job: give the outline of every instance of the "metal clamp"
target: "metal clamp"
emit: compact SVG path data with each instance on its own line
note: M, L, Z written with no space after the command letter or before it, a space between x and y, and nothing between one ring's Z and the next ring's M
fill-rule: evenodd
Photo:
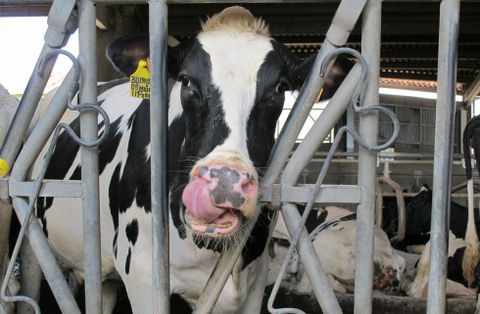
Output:
M33 192L30 196L28 207L28 211L24 219L10 260L7 269L4 281L0 291L0 298L6 302L25 302L32 306L36 314L40 314L40 309L36 301L29 297L25 296L8 296L6 293L11 276L28 226L33 217L32 216L34 205L39 195L46 172L54 152L62 128L77 144L88 147L93 147L97 146L103 142L108 134L110 126L110 121L106 112L100 107L94 104L85 104L73 105L72 100L78 88L78 80L80 76L80 65L77 59L69 52L61 49L55 49L45 55L39 64L38 69L38 74L43 77L48 60L60 54L67 56L72 61L74 77L69 89L69 96L67 100L67 107L71 110L76 110L80 111L89 110L97 112L102 116L104 123L104 131L102 135L94 141L89 142L80 138L70 126L64 123L59 123L55 129L53 135L52 140L43 161L42 167L38 176L34 183Z

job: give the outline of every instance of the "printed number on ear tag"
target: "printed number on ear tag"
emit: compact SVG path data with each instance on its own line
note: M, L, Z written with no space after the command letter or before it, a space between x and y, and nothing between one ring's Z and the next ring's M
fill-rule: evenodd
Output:
M140 61L136 70L130 77L130 94L132 97L146 99L150 99L150 75L148 67L148 62L144 60L140 60Z

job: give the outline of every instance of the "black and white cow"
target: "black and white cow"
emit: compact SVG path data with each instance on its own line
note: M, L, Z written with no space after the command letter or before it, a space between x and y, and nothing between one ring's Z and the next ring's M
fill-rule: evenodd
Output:
M311 212L306 222L306 228L310 235L313 245L334 292L344 293L353 291L355 272L356 246L356 214L345 209L334 206L327 206ZM374 251L373 255L374 269L374 288L379 289L395 289L401 280L405 267L405 260L397 254L390 243L386 233L380 228L375 225L374 234ZM283 220L280 216L273 232L275 254L273 259L277 262L271 263L270 276L276 276L288 249L290 238ZM288 271L290 275L294 274L296 282L294 292L302 294L311 292L311 286L308 278L304 272L296 254L289 265ZM275 281L271 278L271 282Z
M169 50L168 73L171 79L169 103L169 152L171 293L179 295L191 305L195 303L221 252L229 249L243 235L245 222L260 216L248 242L221 295L215 311L219 313L232 313L240 309L256 277L255 273L267 240L269 219L267 213L257 202L259 171L265 166L274 142L275 125L283 107L285 91L300 87L314 59L302 60L290 54L287 48L270 37L267 25L244 8L231 7L208 19L202 26L202 30L196 37ZM98 102L111 118L111 129L105 142L99 146L101 236L102 273L106 284L111 280L123 280L134 313L152 313L151 237L149 101L130 97L130 86L124 79L99 86ZM81 205L79 200L42 198L37 202L37 214L62 265L82 278L83 260ZM66 134L62 134L47 172L47 178L62 179L80 179L79 148ZM113 42L107 52L116 67L125 74L131 74L136 67L138 60L148 56L148 43L143 36L130 36ZM80 122L76 119L70 123L77 132ZM104 312L110 312L113 304L105 304ZM103 132L103 122L99 120L99 130ZM325 88L329 91L333 88L327 84ZM111 295L104 299L114 300Z
M406 228L405 237L402 242L393 244L398 248L425 255L425 250L429 250L425 246L430 240L431 217L432 205L432 190L425 184L419 193L412 197L405 198L406 206ZM472 274L464 271L468 267L464 264L468 243L466 240L468 233L469 209L459 204L452 201L450 204L450 223L449 227L450 237L455 245L455 249L449 248L448 271L448 278L467 286L478 286L478 279L474 273L478 263L473 264ZM391 199L384 201L384 211L391 214L385 215L389 219L384 219L383 223L388 235L392 236L397 227L395 220L396 206L396 201ZM472 214L475 227L474 232L480 228L480 217L477 210L473 210ZM458 245L461 241L464 245ZM428 255L424 259L428 260Z

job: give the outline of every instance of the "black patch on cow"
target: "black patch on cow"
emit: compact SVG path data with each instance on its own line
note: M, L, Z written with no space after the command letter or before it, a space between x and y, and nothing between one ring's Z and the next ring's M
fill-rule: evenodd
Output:
M125 229L125 231L127 238L132 244L133 245L135 245L136 242L138 237L139 228L137 219L133 219L130 223L128 223Z
M274 138L276 123L282 111L285 98L284 93L276 93L275 90L280 78L287 81L287 69L277 52L275 50L268 53L257 74L256 95L255 104L249 116L247 127L247 145L250 158L261 175L266 165L271 151L275 142Z
M118 214L124 212L131 207L133 201L136 201L136 205L142 208L147 212L151 211L150 202L150 158L146 156L147 147L150 143L149 108L149 100L143 100L130 119L132 129L130 135L127 151L127 158L123 169L123 173L120 173L121 166L117 165L111 180L109 188L110 208L114 221L117 220L116 226L118 226Z
M181 295L177 294L173 293L175 294L171 294L170 299L170 306L172 313L179 314L190 314L192 313L192 309L187 301L182 298Z
M447 268L447 278L454 281L458 282L466 286L468 286L463 276L463 269L462 264L464 255L465 247L463 247L456 250L453 255L448 257Z
M247 242L242 252L242 270L246 268L249 264L261 255L264 250L266 246L269 233L269 226L271 222L268 211L271 210L267 207L263 207L257 221Z
M432 207L432 191L426 187L428 189L422 191L416 195L412 197L405 198L406 208L406 228L405 239L400 243L395 243L395 248L402 249L409 245L426 244L430 238L431 215ZM465 238L466 227L468 216L468 208L454 202L450 202L450 229L457 238ZM395 236L398 224L398 212L395 198L384 198L384 213L387 213L388 219L384 215L383 225L389 237ZM477 231L477 235L480 230L480 219L478 210L474 210L474 219Z
M118 231L116 228L114 235L112 246L115 259L117 258L118 246ZM117 223L118 225L118 222Z
M128 276L130 270L131 256L131 248L129 248L128 253L126 258L125 267L125 272Z
M183 109L183 115L171 123L169 130L169 156L170 174L169 180L171 189L170 208L173 222L181 238L186 238L185 227L182 220L183 208L181 200L182 191L189 179L188 174L197 160L201 159L211 152L214 148L222 144L231 132L224 121L224 113L218 88L212 85L210 57L203 49L197 40L193 40L190 44L188 56L180 68L180 78L188 77L190 86L182 86L180 95Z
M219 169L214 168L210 170L210 177L218 179L217 185L215 189L210 193L214 198L215 204L223 204L227 201L231 203L233 207L239 209L245 201L245 199L240 193L233 190L234 186L240 179L240 175L237 170L226 167L223 167Z
M114 229L117 230L118 228L118 220L120 208L119 196L118 198L117 194L117 190L119 185L120 177L121 164L118 164L113 172L109 187L109 205L112 218L114 226Z

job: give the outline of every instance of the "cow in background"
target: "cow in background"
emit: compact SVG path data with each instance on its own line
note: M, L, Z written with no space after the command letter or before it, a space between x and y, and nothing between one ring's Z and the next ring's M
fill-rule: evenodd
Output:
M334 291L341 293L351 292L353 288L355 273L356 233L356 214L345 209L333 206L327 206L311 212L308 217L306 227L325 272ZM375 226L374 233L374 288L379 289L396 289L401 280L405 267L405 260L394 251L384 231ZM273 282L286 255L290 238L282 217L280 217L273 232L275 256L268 279ZM311 292L311 286L308 278L304 272L301 262L296 254L294 260L290 264L289 269L290 277L295 277L296 284L294 291L302 294Z
M477 231L476 221L475 217L478 216L478 210L474 210L473 189L473 177L471 161L471 152L470 147L474 149L475 158L477 162L477 170L480 175L480 116L475 116L467 124L463 133L463 147L467 181L468 203L468 218L466 235L465 236L466 246L462 264L464 277L470 285L475 279L475 270L480 261L479 243L479 239Z

